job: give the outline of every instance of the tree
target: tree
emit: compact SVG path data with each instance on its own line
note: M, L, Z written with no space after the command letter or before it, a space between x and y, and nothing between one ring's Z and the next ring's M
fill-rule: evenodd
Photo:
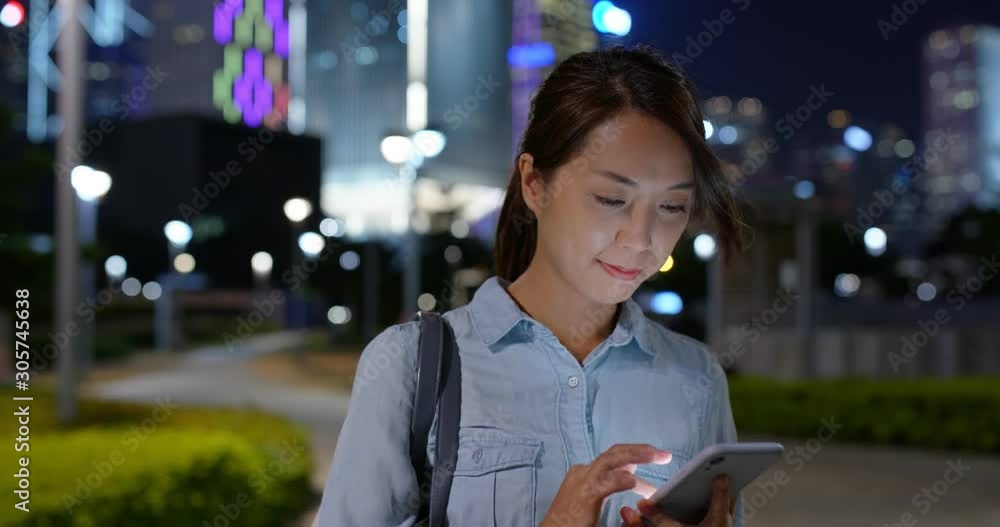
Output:
M44 148L25 144L25 140L11 127L12 113L0 106L0 210L0 281L0 355L0 383L12 382L13 337L12 332L13 324L14 292L19 289L29 289L29 325L38 328L37 321L51 319L51 278L52 260L50 254L41 254L31 250L30 213L37 211L37 204L44 202L44 183L50 172L53 157ZM29 331L33 351L43 332Z

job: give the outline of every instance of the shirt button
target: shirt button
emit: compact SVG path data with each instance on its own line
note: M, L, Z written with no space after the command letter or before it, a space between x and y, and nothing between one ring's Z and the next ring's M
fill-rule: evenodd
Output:
M481 460L483 455L483 451L480 449L476 449L473 454L473 458L476 463L479 463Z
M575 376L570 376L568 379L568 383L570 387L575 388L579 383L579 379L578 377L574 375Z

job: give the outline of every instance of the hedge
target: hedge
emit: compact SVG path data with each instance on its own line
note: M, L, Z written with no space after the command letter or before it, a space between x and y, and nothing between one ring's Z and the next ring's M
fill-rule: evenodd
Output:
M731 401L737 428L742 432L792 437L813 437L821 425L820 418L832 419L845 426L836 432L836 441L844 441L990 453L1000 453L1000 377L973 377L950 379L909 379L889 380L852 378L832 380L806 380L789 382L733 376L729 379Z
M163 407L154 413L155 405L125 404L91 401L81 401L81 427L61 431L55 424L52 394L35 390L31 409L30 512L24 513L12 508L17 480L8 476L0 481L0 493L8 497L8 511L0 516L0 526L74 526L141 525L145 527L204 526L277 526L299 517L316 497L310 486L311 459L306 432L284 420L260 412ZM17 455L11 448L0 458L12 475L18 469ZM13 418L0 421L0 433L12 439L17 435ZM14 395L8 390L0 390L0 398Z

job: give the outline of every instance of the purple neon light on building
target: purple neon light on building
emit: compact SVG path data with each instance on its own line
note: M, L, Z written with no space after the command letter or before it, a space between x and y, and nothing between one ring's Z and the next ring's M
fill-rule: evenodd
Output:
M287 98L277 100L281 107L275 108L275 92L282 93L288 88L283 81L275 80L273 84L264 74L264 55L273 53L282 59L289 58L290 44L289 25L285 15L285 0L264 0L262 13L246 12L245 0L222 0L214 6L213 36L220 45L231 45L234 41L236 22L243 17L252 17L254 20L241 20L242 23L250 23L258 28L262 22L271 28L273 48L264 50L252 47L243 50L243 71L232 80L232 100L222 102L219 106L230 113L235 106L246 125L254 127L261 125L265 118L273 112L287 112Z
M273 89L269 81L264 77L263 66L263 55L257 48L251 48L246 51L244 58L244 72L234 80L234 89L233 93L234 101L238 109L243 113L244 121L248 126L256 126L260 125L264 117L271 109L273 105Z
M234 21L243 11L243 0L224 0L214 6L214 17L213 32L215 40L220 44L226 45L233 40Z
M287 58L289 50L289 42L288 23L284 16L284 0L265 0L264 13L264 17L270 24L274 32L274 49L275 53L283 58Z

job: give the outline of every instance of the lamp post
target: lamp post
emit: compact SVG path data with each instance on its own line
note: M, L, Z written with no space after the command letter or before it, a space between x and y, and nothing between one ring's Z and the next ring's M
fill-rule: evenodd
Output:
M404 318L408 318L417 309L417 299L419 294L422 269L420 238L414 227L414 223L417 211L416 194L416 180L418 176L418 170L424 159L436 157L442 152L446 144L446 136L438 130L428 128L416 131L410 136L399 134L390 134L384 137L380 146L380 150L385 160L396 168L401 182L406 185L407 201L407 227L404 246L404 272L403 305Z
M706 340L710 347L717 352L721 351L723 320L723 272L720 253L715 239L711 234L703 233L696 236L694 240L694 253L700 259L706 262L707 270L707 295L706 318Z
M302 261L301 257L302 253L299 247L299 239L303 233L304 221L313 213L313 207L310 201L302 197L292 197L283 204L283 211L291 226L291 244L290 269L295 269ZM298 301L298 296L295 291L289 290L289 308L291 312L289 319L289 325L294 328L305 326L304 314L300 314L302 307Z
M108 173L94 169L88 166L81 165L74 168L70 174L70 181L76 193L78 218L78 238L81 246L92 246L97 239L98 204L111 188L112 180ZM91 323L82 324L79 343L79 355L80 363L76 373L78 379L95 361L95 346L96 320ZM96 294L96 272L93 257L85 254L81 257L79 271L82 300L93 299Z
M273 258L268 252L260 251L253 254L251 258L251 267L254 277L254 282L255 296L258 300L262 300L267 293L267 289L270 283L270 278L273 268Z
M176 344L174 340L175 310L175 287L176 275L174 265L177 256L183 252L193 236L193 231L189 225L179 220L174 220L167 223L164 228L164 233L168 243L168 270L165 276L162 294L154 302L154 330L156 347L158 351L165 352L173 348Z

